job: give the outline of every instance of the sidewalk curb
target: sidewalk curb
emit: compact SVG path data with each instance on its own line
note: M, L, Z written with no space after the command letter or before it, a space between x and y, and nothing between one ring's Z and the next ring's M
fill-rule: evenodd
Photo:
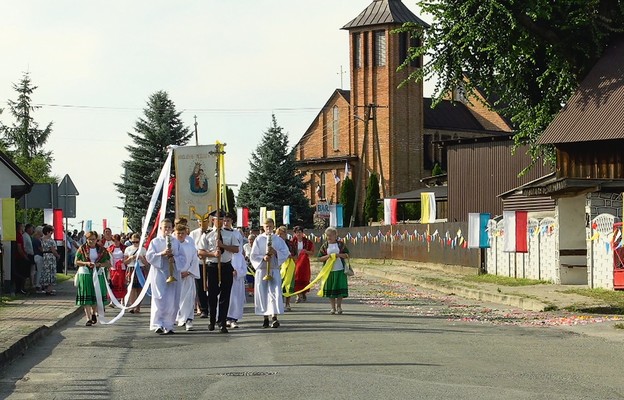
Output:
M403 283L412 284L428 289L451 295L451 294L466 298L495 303L508 305L530 311L544 311L548 305L541 301L529 298L504 294L495 294L490 292L458 286L451 286L451 287L439 285L424 281L414 277L377 270L373 268L358 267L352 265L353 269L358 272L363 274L386 279Z
M53 323L49 326L43 325L37 328L11 346L0 354L0 368L6 367L16 359L24 354L26 350L34 345L41 339L49 335L54 329L61 327L81 313L82 313L82 307L77 307L77 308L67 313L57 321Z

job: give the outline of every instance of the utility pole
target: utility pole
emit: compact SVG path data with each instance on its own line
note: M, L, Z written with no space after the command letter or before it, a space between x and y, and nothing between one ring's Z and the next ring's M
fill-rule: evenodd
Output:
M198 128L197 117L195 114L194 118L195 122L194 121L195 132L196 146L198 146Z
M365 123L364 130L364 135L362 147L362 152L360 157L359 164L356 186L355 195L355 199L352 214L350 220L349 227L353 227L355 222L356 213L358 209L359 194L361 189L362 183L365 160L367 147L368 135L368 123L371 118L371 112L374 105L370 104L364 107L366 107L364 123Z

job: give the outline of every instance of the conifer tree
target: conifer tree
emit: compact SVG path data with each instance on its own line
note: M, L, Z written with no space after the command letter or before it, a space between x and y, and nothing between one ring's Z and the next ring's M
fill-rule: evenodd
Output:
M343 226L347 227L349 225L353 209L355 198L355 188L353 180L346 176L341 186L340 197L340 202L343 206Z
M17 100L8 100L9 112L14 118L13 126L0 126L0 150L5 151L14 162L36 183L57 183L58 178L51 175L51 168L53 159L52 152L43 150L52 132L52 122L48 123L45 129L40 129L38 124L34 119L33 114L39 107L33 105L32 96L37 87L33 85L28 72L24 72L20 82L12 85L17 94ZM18 209L16 216L17 220L38 224L43 224L43 211L39 209Z
M242 182L236 203L241 207L247 207L250 212L250 218L254 225L259 225L259 208L263 207L276 211L276 225L282 225L282 210L285 205L290 206L290 217L291 225L297 225L312 226L312 210L303 192L305 186L301 174L297 172L294 154L289 148L288 137L282 127L278 126L275 116L272 115L272 125L263 135L260 143L252 154L249 163L250 168L246 182Z
M134 133L128 133L134 144L125 147L129 153L129 159L122 162L125 172L120 183L115 184L124 201L122 209L132 230L139 231L150 200L151 195L167 155L167 147L173 145L182 146L186 144L192 135L189 127L185 126L180 118L181 112L176 111L175 104L169 97L168 93L164 91L157 91L149 97L143 116L136 121L134 128ZM168 207L167 215L174 212L173 196Z
M370 174L366 192L366 197L364 206L364 210L365 222L372 221L378 221L379 217L379 201L380 199L379 182L376 174Z

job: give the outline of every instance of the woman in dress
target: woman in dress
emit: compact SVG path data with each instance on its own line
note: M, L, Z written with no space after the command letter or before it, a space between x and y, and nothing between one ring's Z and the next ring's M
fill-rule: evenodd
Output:
M133 233L130 240L131 246L126 247L124 254L124 264L127 269L127 283L129 283L134 273L136 263L138 258L138 264L142 271L144 277L147 277L147 268L148 264L145 257L146 253L146 249L142 246L139 250L140 236L138 233ZM138 297L142 288L137 276L135 276L131 289L129 300L129 305L133 304ZM130 313L140 313L140 304L130 311Z
M56 272L57 260L61 257L57 251L56 241L52 237L54 230L53 226L45 225L42 230L43 236L41 239L41 246L43 255L42 270L40 276L40 283L42 290L49 295L55 294L51 287L56 284Z
M86 243L79 248L76 254L75 263L78 268L77 273L77 287L76 306L84 306L85 315L87 319L86 326L91 326L97 322L96 312L97 308L97 301L96 290L100 291L102 299L106 298L105 268L110 266L110 254L106 249L98 244L98 233L91 231L86 234ZM93 282L93 273L97 273L99 286L97 289Z
M110 280L112 293L119 301L123 303L123 299L127 293L126 278L126 264L124 264L124 255L125 247L121 241L121 237L118 233L113 236L113 244L108 247L107 248L111 256Z
M314 245L311 240L304 236L304 229L300 226L294 226L294 233L295 235L292 240L292 243L297 255L295 274L294 281L295 282L294 291L299 291L306 287L310 282L311 274L309 257L313 255ZM307 299L306 293L310 290L308 290L297 295L296 303L305 302Z
M325 231L327 240L321 247L318 254L319 261L325 262L331 258L331 254L336 254L336 258L331 271L323 287L323 297L329 298L331 307L330 314L342 314L342 299L348 297L348 283L346 274L344 272L344 267L343 260L349 257L348 250L342 241L337 240L337 230L332 227L328 227Z

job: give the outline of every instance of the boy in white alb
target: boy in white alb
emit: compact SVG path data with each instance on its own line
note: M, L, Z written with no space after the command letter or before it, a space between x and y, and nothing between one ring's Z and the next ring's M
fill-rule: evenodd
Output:
M180 249L186 260L184 265L179 268L180 270L181 281L179 283L180 287L180 296L179 307L177 315L177 323L179 327L184 326L187 331L193 330L193 324L195 304L196 292L195 279L199 279L200 275L199 268L199 262L194 241L187 235L188 231L188 226L179 224L176 225L174 234L176 238L180 243Z

